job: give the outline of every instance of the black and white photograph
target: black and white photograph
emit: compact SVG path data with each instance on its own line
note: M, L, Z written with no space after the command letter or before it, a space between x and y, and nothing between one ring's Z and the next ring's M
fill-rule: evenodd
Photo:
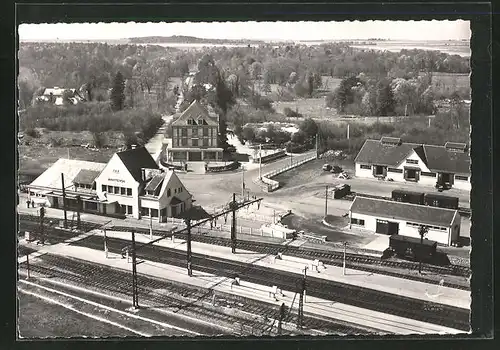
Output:
M411 20L331 21L150 22L22 23L18 24L17 81L18 222L17 241L17 338L25 340L71 338L178 337L375 336L468 335L471 331L471 183L471 23L467 20Z

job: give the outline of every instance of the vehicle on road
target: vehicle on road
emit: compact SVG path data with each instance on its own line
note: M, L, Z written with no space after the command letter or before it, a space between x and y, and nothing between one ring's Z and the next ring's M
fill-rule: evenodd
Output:
M332 170L332 166L329 164L324 164L322 168L324 171L330 171Z
M348 173L344 172L341 172L338 176L337 178L340 179L346 180L351 178Z
M335 174L342 173L343 171L343 170L340 166L336 165L335 165L331 168L330 172Z

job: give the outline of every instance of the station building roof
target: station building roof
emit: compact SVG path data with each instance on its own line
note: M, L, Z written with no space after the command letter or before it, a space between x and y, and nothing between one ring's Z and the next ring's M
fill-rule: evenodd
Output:
M394 201L356 196L350 208L350 212L388 219L396 219L426 225L431 225L443 227L449 227L452 223L455 215L458 215L457 210L448 209L423 205L419 205L408 203Z
M443 146L400 142L402 141L397 138L392 138L384 137L380 140L376 140L370 139L366 140L355 159L355 163L361 163L379 165L384 165L392 167L396 167L404 161L409 154L413 151L419 156L424 164L428 167L430 171L460 174L470 174L470 157L465 144L448 142Z
M64 174L64 184L66 188L72 185L74 181L80 177L88 178L90 173L99 175L105 167L106 163L91 162L73 159L69 159L61 158L55 162L52 166L45 171L32 182L29 186L58 189L62 189L62 185L61 174ZM80 174L81 170L86 170L86 173Z

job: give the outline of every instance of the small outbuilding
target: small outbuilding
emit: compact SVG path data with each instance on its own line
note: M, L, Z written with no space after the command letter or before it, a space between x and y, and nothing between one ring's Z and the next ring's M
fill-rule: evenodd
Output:
M451 245L459 240L461 218L457 210L448 209L401 202L356 196L350 208L349 213L350 227L360 227L378 234L395 235L395 234L412 237L421 238L418 231L420 226L426 226L429 228L426 238L444 245Z

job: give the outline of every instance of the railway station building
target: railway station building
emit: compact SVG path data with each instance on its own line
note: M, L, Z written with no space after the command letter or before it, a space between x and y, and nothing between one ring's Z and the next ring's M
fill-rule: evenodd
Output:
M31 183L28 187L28 191L31 197L36 197L38 202L43 201L45 205L55 208L63 209L63 177L67 209L75 211L78 207L78 196L81 201L81 208L83 212L113 216L118 214L136 218L149 217L155 221L164 222L169 217L177 217L192 207L192 196L187 190L174 171L165 171L160 169L146 149L142 147L119 152L113 155L108 164L69 159L60 159Z
M217 117L211 115L201 103L195 100L185 111L172 122L172 140L171 144L167 146L166 153L166 162L218 161L223 159L223 149L218 146L218 121Z
M433 186L437 184L470 191L471 187L470 158L467 145L462 143L456 143L448 142L443 146L407 143L402 142L400 138L382 137L381 140L366 140L355 159L355 176L361 178L390 178L398 182L414 182Z
M424 238L437 242L443 245L451 245L459 240L461 222L461 218L457 210L448 209L393 201L356 196L349 210L349 220L351 228L360 228L380 234L392 235L397 234L411 237L420 238L418 231L419 227L423 225L428 227L429 231Z

